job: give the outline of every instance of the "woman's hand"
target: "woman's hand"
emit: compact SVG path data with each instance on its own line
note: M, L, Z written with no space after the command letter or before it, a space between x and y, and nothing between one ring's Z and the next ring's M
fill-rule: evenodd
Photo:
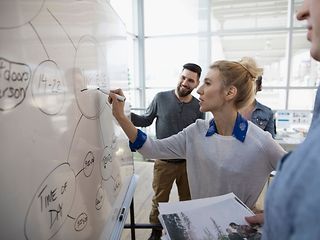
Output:
M123 92L120 88L115 90L110 90L108 101L112 106L112 113L131 142L134 143L137 136L137 134L138 130L136 128L132 123L126 116L124 112L124 105L125 105L124 101L121 101L117 99L117 95L124 96Z
M118 121L118 122L123 118L125 117L124 110L124 101L121 101L117 99L117 95L124 96L123 92L121 89L117 89L115 90L110 90L110 93L108 97L108 101L111 105L112 103L112 111L113 115Z

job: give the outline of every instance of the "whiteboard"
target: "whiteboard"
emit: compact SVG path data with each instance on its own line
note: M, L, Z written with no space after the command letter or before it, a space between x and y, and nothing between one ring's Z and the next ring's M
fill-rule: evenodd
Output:
M133 162L127 139L113 117L110 104L106 100L108 96L96 90L81 91L89 85L94 85L108 89L128 87L127 44L125 27L107 1L53 0L1 0L0 5L0 128L1 137L0 200L1 207L0 230L0 239L26 239L30 240L45 239L111 239L118 224L118 218L128 193L132 194Z

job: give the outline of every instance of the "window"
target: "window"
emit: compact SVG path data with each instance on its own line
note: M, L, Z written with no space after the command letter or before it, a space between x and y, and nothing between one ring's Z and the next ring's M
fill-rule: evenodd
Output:
M271 28L280 28L286 27L287 19L288 0L258 0L260 1L244 0L239 1L235 0L212 0L211 5L212 5L211 18L212 24L211 31L226 30L254 29Z
M310 57L309 44L306 38L306 23L296 20L296 10L302 5L302 0L263 0L259 1L245 0L165 0L161 1L143 0L119 0L110 2L119 7L129 30L134 28L128 24L133 17L128 11L134 7L143 5L145 15L141 16L144 29L144 34L141 39L130 36L130 50L128 78L129 82L128 93L131 99L132 107L138 109L142 106L147 106L157 92L175 88L183 64L187 62L195 62L201 65L203 71L202 78L206 73L209 65L219 59L239 60L242 56L250 56L255 58L260 66L264 67L263 82L263 91L258 93L257 99L274 110L289 109L293 110L312 109L316 87L320 81L320 64L316 62ZM137 56L137 46L143 46L144 58ZM145 79L138 72L137 62L143 66ZM288 20L289 15L293 17L292 26ZM289 7L292 1L292 14ZM137 41L144 41L142 45Z
M145 0L144 2L145 22L145 33L147 36L152 35L175 34L192 33L196 33L201 26L198 24L199 14L199 0L163 0L159 1L149 0Z
M146 87L149 88L171 88L176 86L180 72L182 71L182 67L185 63L190 62L194 62L199 64L199 56L198 58L199 50L199 43L197 37L187 37L182 37L151 38L146 39L145 44Z

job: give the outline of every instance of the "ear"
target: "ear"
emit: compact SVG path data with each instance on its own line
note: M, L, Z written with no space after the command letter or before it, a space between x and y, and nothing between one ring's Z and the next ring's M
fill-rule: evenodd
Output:
M226 94L226 99L228 100L232 100L237 94L237 88L235 86L231 86L227 89Z

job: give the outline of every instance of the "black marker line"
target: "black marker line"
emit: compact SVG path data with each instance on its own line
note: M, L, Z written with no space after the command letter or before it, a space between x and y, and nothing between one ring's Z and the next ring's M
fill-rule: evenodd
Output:
M75 176L76 177L86 168L82 168Z
M44 44L40 36L35 28L31 22L29 22L30 26L32 27L38 38L44 49L49 60L51 60Z
M41 6L31 19L20 24L15 25L10 27L0 27L0 30L5 29L12 29L19 28L26 25L32 21L36 18L37 18L40 13L41 12L44 5L45 0L42 0L42 2Z
M76 47L73 42L71 38L64 28L63 26L59 21L47 7L47 10L50 14L60 26L64 32L67 36L74 48L75 50L76 48Z
M82 92L87 90L89 89L85 88L80 91Z
M40 197L43 192L47 187L47 185L45 185L45 186L38 195L38 199Z
M41 108L39 104L38 103L36 104L38 109L39 110L44 114L50 116L56 115L56 114L60 113L60 112L63 108L65 104L65 91L63 91L63 99L62 103L60 107L57 111L53 112L49 112L51 111L44 109L46 108ZM34 72L36 73L41 66L43 64L48 62L53 63L56 67L56 68L60 70L57 63L55 61L48 59L50 60L45 60L41 61L35 69ZM31 91L32 96L35 98L35 94L34 91ZM64 85L61 81L61 85L64 86ZM33 75L32 79L34 77ZM39 87L38 88L39 90ZM60 95L61 97L61 94Z
M69 214L66 216L70 218L74 220L77 218L71 217Z

